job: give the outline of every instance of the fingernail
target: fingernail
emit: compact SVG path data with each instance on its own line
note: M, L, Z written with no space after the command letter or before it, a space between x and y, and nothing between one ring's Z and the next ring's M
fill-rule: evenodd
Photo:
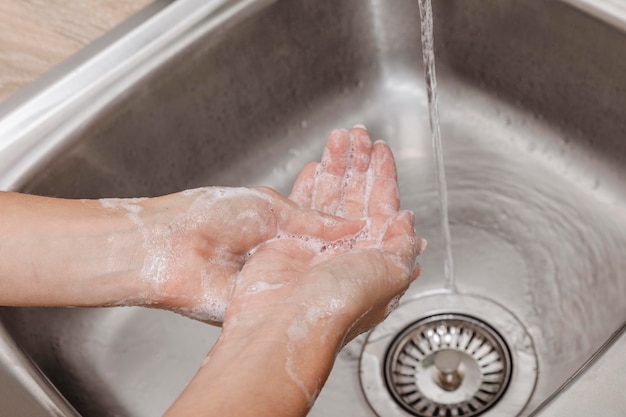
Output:
M357 124L352 127L354 129L362 129L367 131L367 128L362 124Z

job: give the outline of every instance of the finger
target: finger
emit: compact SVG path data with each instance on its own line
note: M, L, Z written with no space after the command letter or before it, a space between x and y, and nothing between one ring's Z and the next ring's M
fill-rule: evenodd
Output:
M344 190L341 203L337 215L342 217L354 219L363 217L365 212L365 203L367 191L368 177L368 172L371 160L372 144L369 136L366 130L361 127L355 127L350 131L351 145L351 149L343 184Z
M350 149L350 138L347 130L335 130L330 134L320 163L317 170L312 195L312 208L326 213L335 214L340 204L343 192L342 185L347 166L347 162Z
M426 241L416 236L414 225L414 214L409 211L401 211L390 219L377 245L385 252L387 260L402 271L404 276L412 280L416 278L420 271L417 265L417 257L426 246Z
M426 240L417 236L415 229L415 215L412 211L406 210L402 210L389 218L388 227L385 228L384 233L380 240L381 245L384 244L387 239L397 236L404 236L411 240L415 240L417 253L419 256L427 244Z
M414 213L405 210L397 213L380 221L381 225L373 226L374 221L368 223L367 228L369 232L367 238L359 240L355 246L357 248L379 248L386 252L409 256L418 256L426 245L426 240L421 238L417 237L414 227Z
M399 209L400 204L395 161L391 150L387 144L381 141L377 141L372 147L372 153L370 166L368 192L366 196L367 212L367 216L374 216L378 214L385 215L390 215L396 213Z
M319 164L315 162L309 162L302 170L294 183L289 199L295 202L304 208L312 208L312 199L316 173Z
M289 210L281 218L279 224L279 233L295 236L299 236L314 237L324 241L332 241L357 234L365 225L365 221L360 219L345 219L324 213L312 210Z

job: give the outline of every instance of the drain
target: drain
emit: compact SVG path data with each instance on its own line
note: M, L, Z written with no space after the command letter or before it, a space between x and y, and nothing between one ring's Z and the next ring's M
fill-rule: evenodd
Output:
M413 324L398 335L387 353L385 363L385 377L388 388L396 401L408 412L419 417L448 416L477 416L492 407L500 398L506 389L510 378L511 360L507 346L497 332L485 323L470 317L458 314L443 314L425 318Z
M537 360L532 340L521 322L509 311L500 305L483 297L464 294L439 293L416 297L405 302L389 315L385 321L374 328L365 339L359 365L361 387L371 409L380 417L476 417L517 416L523 411L532 396L537 378Z

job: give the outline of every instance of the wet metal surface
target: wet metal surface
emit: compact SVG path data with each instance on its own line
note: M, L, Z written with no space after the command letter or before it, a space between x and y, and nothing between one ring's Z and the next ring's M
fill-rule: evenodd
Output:
M626 321L626 141L626 48L626 34L564 3L511 0L438 0L433 3L440 107L456 280L459 293L484 297L506 307L521 322L533 341L539 371L533 395L523 413L527 415L565 382ZM51 119L27 135L46 144L24 153L18 170L0 166L2 186L33 193L78 198L151 196L203 185L266 185L287 193L301 166L318 158L331 129L365 123L374 138L388 140L397 158L403 207L416 213L419 234L430 241L421 259L424 275L411 287L406 300L444 288L443 253L420 45L418 1L292 0L254 7L242 0L199 23L159 52L161 59L111 80L98 97L57 120ZM79 413L91 416L151 416L163 412L197 369L219 331L170 313L136 308L99 309L3 309L0 319L10 334ZM375 415L365 400L359 382L358 367L363 337L342 351L328 384L310 415L317 416ZM81 105L81 95L66 108ZM172 7L183 8L188 2L178 1Z

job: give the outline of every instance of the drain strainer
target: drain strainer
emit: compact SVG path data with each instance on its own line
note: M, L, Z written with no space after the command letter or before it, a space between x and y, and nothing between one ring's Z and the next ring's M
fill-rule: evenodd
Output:
M359 363L359 377L364 396L372 410L380 417L477 417L512 417L521 414L531 398L537 378L537 359L531 337L516 316L496 302L480 296L466 294L440 293L410 298L389 315L387 319L372 330L365 339Z
M510 378L511 359L508 349L499 334L486 324L468 316L457 314L440 314L420 320L401 332L392 344L386 356L385 365L385 377L388 388L396 401L411 414L420 417L443 416L461 416L470 417L479 415L495 404L506 390Z

